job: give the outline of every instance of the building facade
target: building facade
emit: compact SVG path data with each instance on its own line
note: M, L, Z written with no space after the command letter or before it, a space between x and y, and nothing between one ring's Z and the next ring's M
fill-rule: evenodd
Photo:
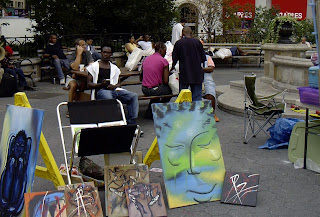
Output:
M246 4L250 4L256 7L260 7L258 6L269 8L273 6L279 7L280 11L279 16L284 16L289 15L301 20L306 19L304 18L312 19L311 8L307 5L312 0L301 0L297 1L287 0L233 0L233 4L237 4L241 6L245 7ZM187 25L191 27L194 31L200 33L205 32L205 29L200 19L197 15L197 11L201 10L201 6L197 5L197 2L203 2L207 0L200 0L196 1L190 0L176 0L176 6L178 9L181 18L185 18L187 22ZM247 12L240 9L237 13L238 16L246 19L249 24L254 15L253 12ZM222 29L217 28L213 27L217 33L222 32ZM241 28L246 28L246 23L245 21Z

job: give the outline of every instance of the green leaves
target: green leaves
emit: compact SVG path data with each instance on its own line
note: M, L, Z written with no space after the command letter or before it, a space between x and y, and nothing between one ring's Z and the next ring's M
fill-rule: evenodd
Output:
M136 32L144 32L165 34L170 23L176 15L173 0L160 0L156 1L142 0L133 0L129 1L123 0L98 0L94 1L76 0L29 0L28 4L34 7L36 12L33 19L37 22L36 31L42 34L49 34L56 31L59 35L84 34L121 33Z

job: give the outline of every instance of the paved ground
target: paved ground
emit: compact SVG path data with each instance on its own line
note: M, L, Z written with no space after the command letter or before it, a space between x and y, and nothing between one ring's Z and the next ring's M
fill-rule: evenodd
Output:
M168 215L176 217L185 216L288 216L320 216L320 175L309 170L295 169L287 156L287 149L273 150L273 151L257 149L257 147L265 143L267 136L260 134L257 138L253 139L246 145L242 143L243 125L243 118L222 111L218 109L217 114L222 122L217 123L218 133L220 139L225 165L227 171L245 172L256 173L260 174L260 182L257 205L256 207L247 207L232 205L221 204L220 202L213 202L173 209L167 209ZM30 92L26 93L32 107L46 110L43 125L43 132L45 136L58 165L63 164L63 158L57 119L56 112L56 107L58 103L67 100L67 92L62 90L61 86L52 84L47 82L38 82L38 91ZM252 71L256 72L260 76L264 75L261 69L253 68L241 68L240 70L228 68L217 68L215 72L215 80L217 85L223 85L227 84L232 80L238 80L243 79L243 75ZM145 154L154 138L154 134L153 121L141 118L147 106L148 101L140 101L140 115L138 122L145 133L139 142L139 149ZM54 190L54 186L51 182L36 177L34 182L33 191L39 191ZM0 98L0 122L2 126L5 110L5 104L14 104L13 96L12 98ZM161 173L150 172L150 176L151 182L160 182L162 186L163 192L165 195L165 189ZM141 93L141 86L128 86L127 89ZM67 133L68 146L70 148L71 140L71 136ZM152 167L161 167L159 160L153 164ZM103 191L99 194L103 205L104 201ZM40 155L38 161L38 165L43 165ZM68 120L63 116L63 120L66 124ZM167 207L166 195L164 199Z

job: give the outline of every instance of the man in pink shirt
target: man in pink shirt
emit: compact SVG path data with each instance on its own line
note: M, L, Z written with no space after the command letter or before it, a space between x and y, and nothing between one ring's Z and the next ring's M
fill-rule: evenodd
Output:
M142 87L142 92L147 96L158 96L171 94L171 90L168 85L169 79L169 63L164 57L166 53L166 45L162 42L158 42L154 44L155 53L152 55L147 57L144 61L142 65L143 74ZM170 98L163 98L161 99L154 99L150 100L147 111L146 110L145 117L148 118L152 118L151 103L165 103L170 101Z

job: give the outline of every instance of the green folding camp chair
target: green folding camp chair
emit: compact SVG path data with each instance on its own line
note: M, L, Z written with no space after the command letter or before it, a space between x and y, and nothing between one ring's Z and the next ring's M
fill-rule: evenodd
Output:
M284 98L286 90L279 92L269 96L261 97L257 97L255 91L255 87L256 75L252 74L251 76L244 76L245 90L245 102L244 100L245 105L244 112L244 142L246 145L252 137L256 137L262 130L267 136L268 134L264 128L268 123L271 125L273 124L271 122L274 116L281 117L281 114L284 113L286 105L284 101ZM278 104L275 100L275 96L282 94L282 102ZM255 130L255 125L258 127ZM262 123L261 119L264 121Z

